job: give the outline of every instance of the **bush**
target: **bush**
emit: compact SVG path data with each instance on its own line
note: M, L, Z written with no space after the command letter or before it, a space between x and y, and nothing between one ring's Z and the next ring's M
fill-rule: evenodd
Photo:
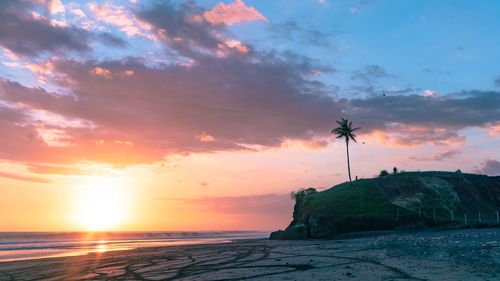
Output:
M318 191L314 188L310 187L305 189L303 188L301 188L297 191L292 191L291 194L291 198L292 200L296 200L298 197L302 197L313 193L315 193Z
M389 176L389 174L387 170L383 170L381 171L380 172L379 177L382 177Z

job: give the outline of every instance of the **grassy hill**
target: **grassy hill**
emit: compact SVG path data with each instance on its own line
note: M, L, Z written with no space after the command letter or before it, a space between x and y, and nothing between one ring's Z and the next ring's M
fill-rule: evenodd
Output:
M406 172L393 175L369 179L361 179L351 183L344 183L321 192L302 191L295 195L296 203L294 208L293 219L287 230L273 233L271 238L317 238L328 237L338 233L372 230L381 230L399 228L419 228L438 227L452 224L456 225L493 224L497 222L497 212L500 208L500 177L490 177L483 175L469 174L450 172Z

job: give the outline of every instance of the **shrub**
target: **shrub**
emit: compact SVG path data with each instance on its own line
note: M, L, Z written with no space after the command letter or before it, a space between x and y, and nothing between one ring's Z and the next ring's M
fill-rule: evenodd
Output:
M292 191L291 194L291 198L292 200L296 200L298 197L302 197L313 193L315 193L318 191L314 188L310 187L305 189L304 188L300 188L300 189L296 191Z
M389 175L388 171L387 170L383 170L381 171L380 172L379 177L384 177Z

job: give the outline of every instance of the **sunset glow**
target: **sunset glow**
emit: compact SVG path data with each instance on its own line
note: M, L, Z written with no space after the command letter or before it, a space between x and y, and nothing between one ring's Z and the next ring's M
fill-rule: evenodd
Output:
M74 221L77 226L89 231L105 231L114 230L128 219L128 205L131 198L126 194L127 190L126 186L123 186L123 182L116 178L94 177L87 180L78 187L78 192L75 199Z
M500 1L470 1L466 6L448 1L317 1L201 0L190 1L116 0L75 1L71 0L8 0L0 4L0 231L102 231L273 230L285 227L292 218L293 201L289 193L308 186L323 190L348 180L345 143L330 133L339 118L347 118L355 124L357 141L349 144L351 179L376 177L382 169L411 171L440 170L500 175L500 82L499 55L500 37L498 33Z

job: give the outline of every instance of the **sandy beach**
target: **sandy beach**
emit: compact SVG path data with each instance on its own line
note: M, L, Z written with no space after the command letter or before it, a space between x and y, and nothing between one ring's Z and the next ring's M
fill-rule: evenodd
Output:
M80 256L8 262L0 263L0 280L197 280L392 280L500 280L500 229L483 229L481 230L456 230L450 231L409 233L405 234L395 233L379 236L331 240L281 241L263 239L259 240L248 240L222 244L162 247L96 253Z

